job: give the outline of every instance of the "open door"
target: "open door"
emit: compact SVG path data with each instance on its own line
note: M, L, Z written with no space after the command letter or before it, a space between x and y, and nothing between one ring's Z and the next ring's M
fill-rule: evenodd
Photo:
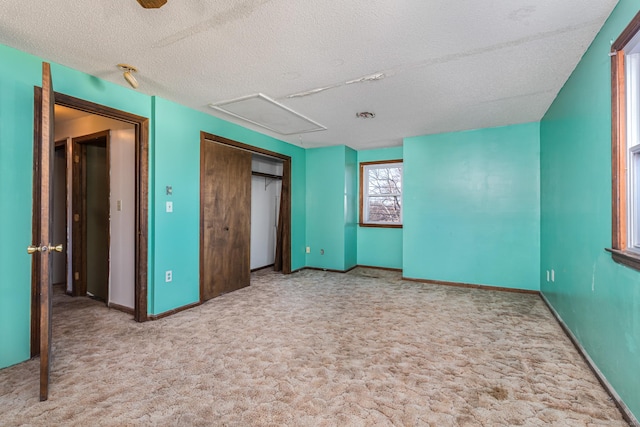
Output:
M34 255L32 271L37 294L39 298L39 334L40 368L40 401L48 400L49 373L50 369L52 288L51 275L51 260L52 252L62 252L62 245L52 245L51 241L52 233L52 194L54 146L53 117L54 97L51 79L50 65L43 62L42 79L42 87L39 105L35 105L35 134L41 136L34 141L34 163L36 167L34 171L33 230L33 236L34 244L27 248L28 253Z

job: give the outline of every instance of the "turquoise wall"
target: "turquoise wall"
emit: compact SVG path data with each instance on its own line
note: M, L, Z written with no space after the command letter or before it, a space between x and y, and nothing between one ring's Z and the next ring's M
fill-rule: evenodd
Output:
M309 149L306 153L306 180L307 184L306 199L306 245L310 247L310 252L306 257L306 266L311 267L344 271L345 259L345 159L345 146L337 146Z
M311 249L306 258L307 267L344 271L357 266L357 207L358 199L357 176L357 151L343 145L310 149L306 151L306 203L307 212L306 231L307 245Z
M344 207L345 247L344 251L345 255L343 270L347 270L356 266L358 259L357 231L358 227L357 225L358 221L357 214L359 196L358 181L358 175L357 152L349 147L345 147L345 168L344 191Z
M403 229L397 228L358 227L357 234L357 264L360 265L399 269L402 268L402 244ZM403 149L401 146L388 148L358 151L358 189L359 187L359 163L366 162L403 159Z
M541 276L541 290L605 376L636 416L640 419L640 272L615 264L603 248L611 246L611 148L610 41L615 40L638 11L640 4L636 1L621 0L544 117L541 123L541 271L555 269L555 282L546 282L546 273Z
M403 147L355 152L344 146L305 150L160 98L148 96L53 63L54 90L100 104L150 118L149 314L158 314L198 300L199 190L199 147L201 130L292 156L292 268L313 267L342 270L357 264L404 269L405 277L481 284L542 291L634 414L640 417L640 383L634 373L640 372L640 273L614 263L604 249L611 243L610 94L609 41L615 39L638 10L637 0L621 0L540 124L534 123L490 129L406 138ZM0 206L12 209L0 209L0 270L5 274L0 282L0 368L29 358L30 290L30 258L24 249L31 243L31 214L33 119L33 86L40 85L42 60L0 44ZM357 228L358 162L404 158L404 229ZM164 186L173 185L174 213L164 213ZM173 270L173 282L155 281L168 269ZM555 269L555 282L546 282L545 270ZM305 254L305 246L311 246L311 254Z
M2 240L0 247L0 271L4 272L0 284L0 367L8 366L29 358L29 347L31 282L30 275L31 258L26 252L26 247L31 244L31 219L33 120L33 85L41 85L41 62L37 59L0 45L0 189L0 233Z
M403 273L404 277L486 285L531 290L539 290L540 229L539 194L539 123L530 123L506 127L406 138L404 144L404 180Z
M154 276L159 279L149 296L149 311L155 315L199 300L199 187L200 130L286 155L291 157L292 175L291 193L292 199L292 270L305 267L305 188L306 184L305 167L305 150L203 113L154 96L154 137L152 155L154 171L153 190L154 248L152 258ZM165 270L173 270L173 282L165 283L163 279ZM169 200L173 201L173 213L165 213L165 203ZM173 194L166 197L165 188L168 184L173 187Z
M42 60L11 48L0 45L0 144L0 183L3 187L0 197L0 234L4 243L0 247L0 269L4 275L0 285L0 368L28 359L30 342L30 278L31 258L26 253L26 247L31 244L33 139L33 87L41 85ZM143 116L150 116L149 97L53 63L51 67L55 91L67 94Z
M52 63L52 76L55 91L138 115L150 118L149 274L148 289L149 314L158 314L198 300L199 194L199 147L201 130L291 156L292 164L292 270L306 266L304 249L305 243L306 199L305 150L272 138L159 98L149 96L77 71ZM5 46L0 46L0 180L4 190L0 193L0 205L12 209L0 209L0 234L4 241L0 248L0 270L4 274L0 286L0 368L28 359L30 351L30 277L31 259L26 253L26 247L31 244L33 137L33 87L41 85L42 59ZM173 185L174 213L164 213L165 185ZM164 270L173 269L173 282L164 284Z

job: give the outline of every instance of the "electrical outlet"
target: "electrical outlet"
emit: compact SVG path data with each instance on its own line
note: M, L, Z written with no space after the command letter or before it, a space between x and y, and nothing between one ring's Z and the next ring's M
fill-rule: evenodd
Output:
M310 248L308 245L306 248L306 253L309 254L310 254Z
M167 201L166 204L166 212L170 213L173 212L173 202L169 201Z
M172 272L171 270L167 270L165 273L165 282L171 282L172 280Z

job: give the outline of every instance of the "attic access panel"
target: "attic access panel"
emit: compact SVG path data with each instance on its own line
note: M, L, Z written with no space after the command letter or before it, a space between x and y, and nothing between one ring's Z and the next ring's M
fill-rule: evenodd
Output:
M306 117L279 103L263 94L260 93L209 105L212 108L261 127L283 135L288 135L326 130L326 127Z

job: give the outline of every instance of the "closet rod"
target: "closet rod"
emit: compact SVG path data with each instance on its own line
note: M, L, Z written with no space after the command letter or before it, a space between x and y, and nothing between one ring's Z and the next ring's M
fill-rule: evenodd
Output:
M282 176L281 176L270 174L260 172L252 171L251 175L258 176L268 178L281 180L282 178Z

